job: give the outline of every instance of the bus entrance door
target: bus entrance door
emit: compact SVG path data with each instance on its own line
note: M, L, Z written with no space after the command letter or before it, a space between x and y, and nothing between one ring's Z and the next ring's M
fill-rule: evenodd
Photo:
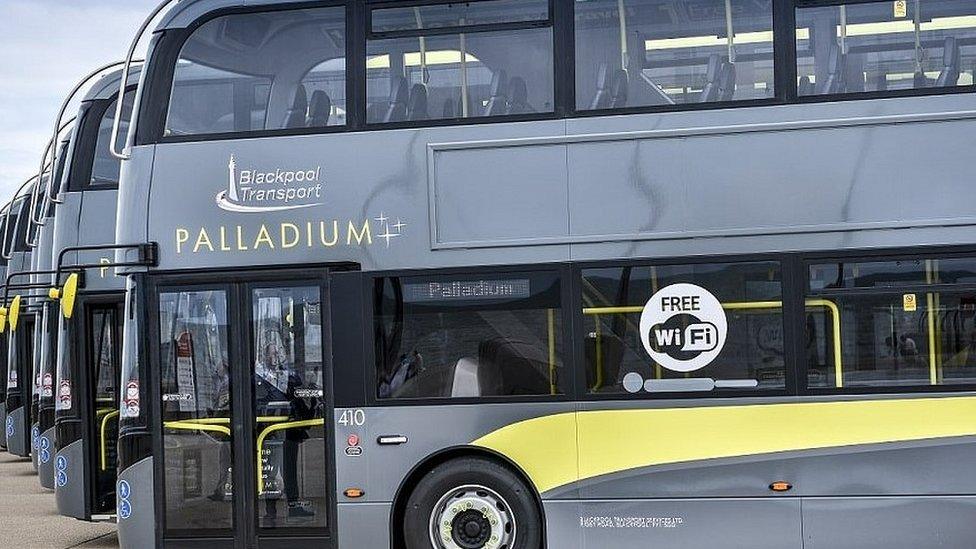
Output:
M33 315L24 315L16 329L10 325L8 357L9 364L7 402L8 408L5 426L7 438L8 452L19 457L30 457L31 400L33 372L33 356L34 320Z
M326 382L329 378L323 326L324 283L314 280L306 283L250 282L179 289L163 288L159 293L162 460L157 460L157 475L162 474L163 495L157 505L164 507L164 538L220 538L229 546L290 547L302 542L328 547L332 536L333 496L330 488L332 471L325 418L330 416Z
M118 437L119 399L122 309L122 299L120 295L79 296L72 319L62 318L57 365L55 437L56 458L55 467L55 491L59 514L83 520L106 520L115 513L116 449Z

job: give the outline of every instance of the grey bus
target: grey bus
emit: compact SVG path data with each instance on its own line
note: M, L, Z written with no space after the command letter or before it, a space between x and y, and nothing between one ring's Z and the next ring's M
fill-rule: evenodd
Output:
M0 319L5 327L8 350L6 396L7 413L5 423L8 452L16 456L27 458L31 457L31 433L34 389L33 378L33 341L34 319L33 313L22 296L10 294L12 288L18 291L31 287L29 272L31 268L31 251L27 244L31 201L35 187L46 185L46 179L34 176L23 184L14 195L11 205L11 214L4 218L5 247L0 253L8 263L3 291L3 301L0 305Z
M6 450L6 406L7 368L6 359L7 361L6 347L7 339L2 335L6 330L6 322L5 318L0 318L0 427L0 449ZM6 204L0 211L0 227L5 224L8 217L11 213L13 209L13 201ZM0 253L0 279L6 281L7 260ZM4 248L8 247L7 235L0 229L0 247Z
M81 101L71 152L65 159L67 170L51 199L58 202L53 224L52 278L63 284L70 280L71 296L51 295L56 299L44 302L50 323L44 348L57 348L56 355L47 366L55 366L55 395L51 400L56 502L60 514L83 520L106 520L115 514L116 446L118 438L119 359L121 352L121 310L125 282L110 267L114 260L115 218L120 162L110 154L110 142L121 75L118 69L94 81ZM133 72L129 81L131 86L123 100L123 127L127 125L138 72ZM105 72L103 67L91 76Z
M870 548L976 545L976 474L968 464L976 454L976 254L970 160L975 123L976 6L972 1L669 0L291 1L185 0L159 9L124 151L115 242L158 247L152 262L140 247L116 254L126 277L117 495L120 543L125 547L336 547L344 549L572 549L618 547Z

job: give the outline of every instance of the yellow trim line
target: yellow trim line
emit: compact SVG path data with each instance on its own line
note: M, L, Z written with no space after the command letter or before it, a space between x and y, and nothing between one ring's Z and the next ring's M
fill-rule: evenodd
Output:
M645 467L724 458L767 455L775 453L951 438L976 435L976 397L944 397L879 400L648 409L631 409L572 412L536 418L509 425L474 441L473 445L490 449L510 458L524 470L541 493L582 480Z

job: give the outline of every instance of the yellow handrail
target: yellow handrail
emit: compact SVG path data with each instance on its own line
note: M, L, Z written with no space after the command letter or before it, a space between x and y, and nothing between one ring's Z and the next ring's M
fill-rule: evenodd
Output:
M177 430L203 431L210 432L215 432L223 434L229 437L231 436L231 430L227 427L219 425L203 424L191 422L179 421L170 421L163 424L165 428Z
M215 418L191 418L180 420L176 420L185 423L195 423L207 425L229 425L231 422L231 418L219 417ZM260 416L256 418L256 423L277 423L289 421L288 416Z
M100 432L100 465L101 471L107 471L107 445L106 430L109 419L120 417L120 410L115 410L104 415L101 421Z
M808 307L823 307L829 310L833 316L832 329L835 376L835 386L839 388L843 387L843 375L840 316L840 310L834 302L824 299L809 299L804 303ZM755 302L731 302L722 304L723 308L730 310L751 310L778 309L783 307L783 301L757 301ZM591 307L583 309L583 315L596 316L610 314L630 314L641 313L645 306ZM602 383L602 369L597 371L598 381L598 388ZM599 335L599 322L597 318L597 332ZM598 344L598 357L600 356Z
M313 420L305 420L274 424L267 427L259 434L256 445L257 451L256 459L258 496L264 492L264 481L262 469L262 457L264 442L268 435L278 431L301 428L324 426L324 419L315 419Z

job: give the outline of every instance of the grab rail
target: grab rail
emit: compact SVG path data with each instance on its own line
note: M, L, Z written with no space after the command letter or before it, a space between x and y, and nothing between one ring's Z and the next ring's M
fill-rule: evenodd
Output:
M102 417L100 431L100 466L102 471L107 471L107 443L106 430L108 422L110 419L119 417L121 411L115 410L106 414Z
M292 429L324 426L324 419L314 419L279 423L271 425L263 430L258 436L256 445L257 451L255 464L257 469L257 492L260 496L264 491L264 482L263 473L261 465L264 442L269 435L275 432Z
M124 61L121 77L121 83L117 99L115 118L112 126L112 130L110 140L110 152L114 157L124 161L129 159L129 155L124 152L125 146L122 151L117 150L117 143L121 126L121 119L123 112L123 102L125 85L128 81L131 66L134 62L133 57L140 41L152 21L168 6L179 0L163 0L151 13L144 21L138 30L130 46Z

